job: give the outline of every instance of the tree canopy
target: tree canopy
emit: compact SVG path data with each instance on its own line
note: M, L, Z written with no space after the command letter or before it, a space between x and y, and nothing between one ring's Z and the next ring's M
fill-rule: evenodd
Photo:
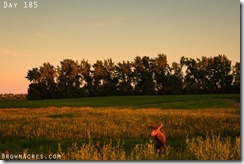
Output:
M190 94L223 93L240 93L240 63L236 62L232 67L230 60L224 55L220 55L213 57L203 57L195 59L191 58L181 57L180 63L173 62L171 66L168 63L166 54L159 54L157 57L153 58L146 56L136 56L133 61L123 61L116 64L111 60L113 59L97 60L92 66L87 60L75 61L71 59L65 59L56 67L49 63L45 63L41 66L28 70L26 78L30 81L27 99L42 99L65 98L92 97L97 96L135 95L155 95L178 94Z

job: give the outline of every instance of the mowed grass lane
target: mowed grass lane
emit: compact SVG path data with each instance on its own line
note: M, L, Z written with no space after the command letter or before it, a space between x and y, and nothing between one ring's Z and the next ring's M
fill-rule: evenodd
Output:
M52 107L93 107L97 108L104 107L129 108L149 108L172 109L192 109L217 108L229 108L235 106L239 106L234 104L236 101L236 104L240 103L240 94L207 94L205 95L174 95L152 96L124 96L102 97L82 98L66 99L62 99L40 100L31 100L33 101L25 100L0 100L0 108L29 108Z

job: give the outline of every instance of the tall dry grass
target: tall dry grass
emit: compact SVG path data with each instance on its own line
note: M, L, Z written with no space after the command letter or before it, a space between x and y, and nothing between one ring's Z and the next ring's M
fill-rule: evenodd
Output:
M18 109L0 109L0 124L1 140L10 138L16 141L25 140L27 141L34 138L39 138L49 140L63 140L78 141L82 141L83 145L72 145L61 151L64 159L95 159L134 160L143 159L147 160L152 159L240 159L240 152L238 146L240 142L240 110L235 108L223 109L215 109L217 108L198 110L182 110L136 109L94 108L76 108L64 107L62 108L51 107L47 108L27 109L29 108ZM164 123L164 131L168 139L167 148L161 156L153 151L154 143L150 142L149 134L151 130L150 126L159 124ZM120 140L119 144L104 142L110 140ZM125 141L131 141L132 143L129 147ZM9 148L7 148L11 151L16 151ZM0 150L1 153L6 150ZM207 135L211 132L211 136Z
M240 137L236 137L232 143L229 138L221 138L220 135L207 135L204 139L201 137L195 137L191 139L187 138L185 142L186 142L186 149L179 151L169 146L168 146L160 153L156 152L154 147L155 147L154 143L151 141L144 144L136 144L134 148L128 154L125 150L120 142L113 146L111 142L100 147L99 141L97 144L90 142L79 147L77 144L73 144L71 148L70 146L67 153L62 152L61 146L59 145L57 153L61 155L61 160L240 160Z

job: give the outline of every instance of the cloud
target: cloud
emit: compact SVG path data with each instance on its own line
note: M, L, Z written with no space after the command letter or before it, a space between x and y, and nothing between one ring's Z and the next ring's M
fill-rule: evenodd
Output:
M0 49L0 55L10 56L15 57L24 57L29 55L25 55L17 52L11 49L7 48L2 48L4 49Z

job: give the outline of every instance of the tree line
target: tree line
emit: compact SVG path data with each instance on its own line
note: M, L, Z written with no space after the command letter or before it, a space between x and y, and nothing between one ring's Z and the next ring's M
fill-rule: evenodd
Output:
M27 95L25 94L17 94L10 93L6 94L0 94L0 100L22 100L26 99Z
M75 61L71 59L65 59L56 67L46 61L42 66L28 70L26 78L32 83L29 84L27 99L43 99L66 98L91 97L96 96L136 95L159 95L182 94L187 94L240 93L240 63L236 62L232 67L230 60L224 55L220 55L213 57L203 57L195 59L191 58L181 57L180 63L173 62L171 66L167 63L167 56L164 54L159 54L157 57L153 58L146 56L136 56L133 61L123 61L116 64L111 60L113 59L98 60L92 66L87 60Z

